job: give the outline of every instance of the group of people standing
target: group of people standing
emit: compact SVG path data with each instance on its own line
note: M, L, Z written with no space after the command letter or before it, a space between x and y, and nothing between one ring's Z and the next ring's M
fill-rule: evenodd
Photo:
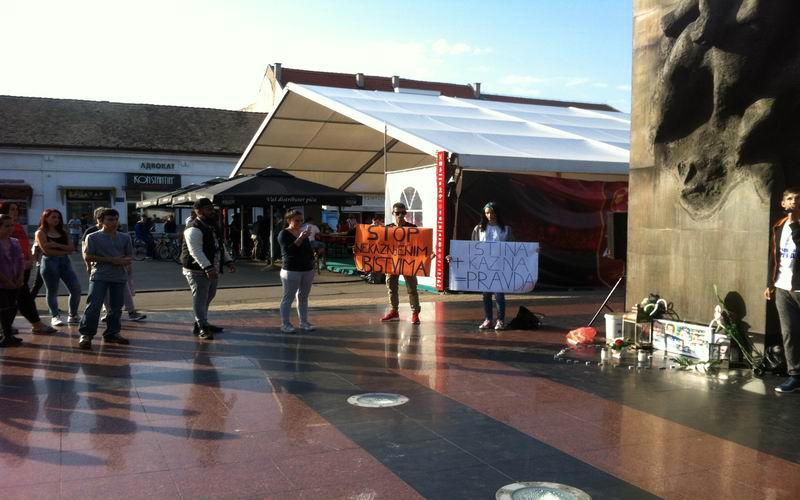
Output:
M109 343L128 344L127 340L119 334L121 309L126 301L130 319L141 322L146 316L135 311L132 297L133 291L129 282L132 247L129 235L118 232L119 214L115 209L100 208L95 211L96 226L88 228L80 239L72 238L58 209L47 209L42 213L32 249L24 228L18 223L19 207L14 203L0 203L0 312L0 348L18 345L22 342L12 324L18 311L32 324L32 334L56 333L56 326L79 325L80 338L79 345L82 349L89 349L99 323L102 307L106 308L105 320L107 324L104 340ZM82 256L91 274L86 308L82 317L79 313L81 286L69 256L82 244ZM35 303L38 286L29 289L28 283L37 261L39 266L38 273L46 288L46 300L51 317L50 325L44 324L39 316ZM69 293L68 310L65 318L58 304L58 288L63 281ZM131 297L125 301L125 288Z
M106 329L103 336L105 342L119 344L130 343L120 334L122 306L126 306L131 320L138 321L146 318L135 309L133 298L135 293L131 279L132 242L129 234L119 231L119 213L110 207L95 210L96 225L86 230L78 242L90 275L88 296L83 316L79 314L81 287L68 255L77 251L76 242L65 229L61 213L55 209L46 209L42 215L32 251L25 230L17 223L18 207L12 203L0 203L0 347L17 345L21 342L12 326L18 310L31 324L33 333L53 333L62 325L79 325L79 348L91 349L104 306ZM211 201L204 198L194 203L192 216L187 221L180 257L183 273L191 291L194 320L193 334L203 340L211 340L224 329L208 322L208 310L215 296L220 275L226 271L235 273L236 269L223 243L223 232L218 226L216 212ZM314 259L318 229L296 209L285 213L285 226L277 236L282 256L282 268L280 272L283 294L280 306L281 331L285 333L297 332L291 320L292 305L296 302L300 330L311 331L315 329L308 316L308 301L315 274ZM513 237L510 226L504 224L495 204L490 202L484 207L481 223L474 228L472 239L483 241L511 241ZM40 274L46 288L46 300L51 316L50 326L42 322L35 305L35 293L27 285L38 255L41 255ZM493 320L492 293L483 296L485 318L480 328L504 329L505 297L502 293L495 294L497 306L497 322ZM386 279L390 308L381 318L382 322L399 321L399 276L389 275ZM419 324L421 311L416 276L403 276L412 312L409 322ZM395 203L392 208L393 221L387 226L414 227L406 219L407 209L403 203ZM63 281L69 293L68 310L65 316L58 307L58 288Z

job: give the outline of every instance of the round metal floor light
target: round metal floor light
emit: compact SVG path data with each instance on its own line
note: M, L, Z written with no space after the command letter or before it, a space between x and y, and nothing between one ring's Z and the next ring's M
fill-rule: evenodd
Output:
M397 406L402 405L408 402L409 398L400 394L386 393L367 393L349 397L347 401L351 404L357 406L371 408L380 408Z
M505 486L498 491L496 495L496 500L591 500L590 496L582 490L569 486L557 483L543 482L522 482L512 484Z

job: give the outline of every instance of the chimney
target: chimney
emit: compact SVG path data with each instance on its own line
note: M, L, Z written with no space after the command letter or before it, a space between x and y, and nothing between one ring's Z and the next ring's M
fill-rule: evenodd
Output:
M473 94L474 98L479 99L481 96L481 82L477 82L470 85L473 91Z
M282 80L282 64L277 62L273 64L274 72L274 76L276 81L280 83L282 83L281 78Z
M357 87L363 89L365 85L364 78L364 74L362 73L358 73L355 75L356 83Z
M392 86L394 89L398 89L400 87L399 76L396 75L391 77L391 82Z

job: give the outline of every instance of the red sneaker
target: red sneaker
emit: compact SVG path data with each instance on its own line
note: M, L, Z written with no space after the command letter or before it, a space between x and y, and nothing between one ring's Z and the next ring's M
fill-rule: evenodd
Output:
M417 312L413 312L411 317L410 319L410 323L415 325L420 324L419 313Z
M391 310L385 314L381 319L382 322L393 321L399 321L399 313L395 310Z

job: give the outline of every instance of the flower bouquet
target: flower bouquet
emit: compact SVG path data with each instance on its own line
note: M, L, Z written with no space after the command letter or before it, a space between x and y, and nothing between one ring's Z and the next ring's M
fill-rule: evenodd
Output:
M631 346L632 342L619 338L615 339L615 340L608 342L606 347L611 353L612 357L616 358L620 358L627 350L627 348Z

